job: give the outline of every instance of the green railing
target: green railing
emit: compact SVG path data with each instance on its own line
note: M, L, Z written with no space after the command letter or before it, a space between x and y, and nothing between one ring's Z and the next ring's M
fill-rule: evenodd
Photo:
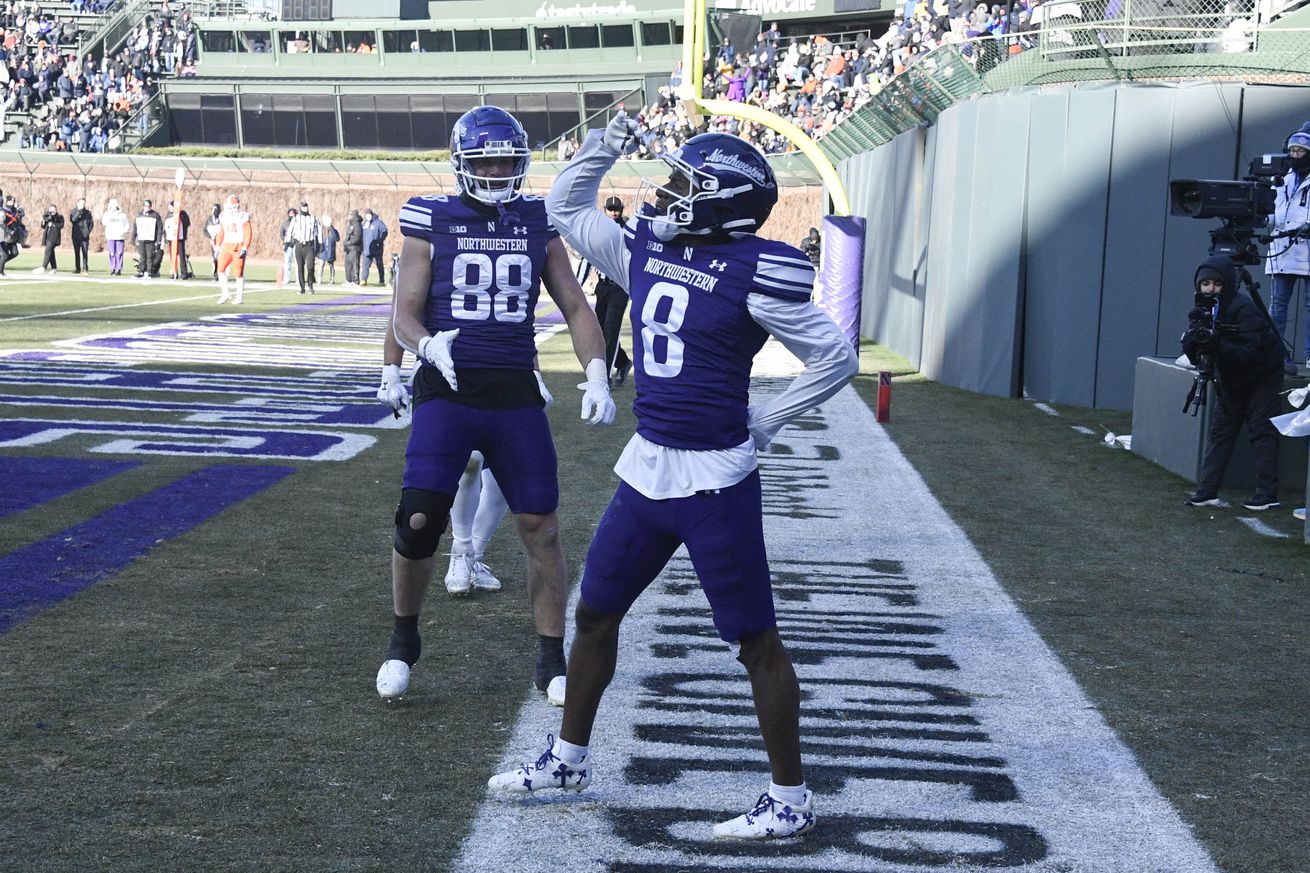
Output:
M116 49L131 30L147 12L151 7L151 0L128 0L104 18L100 26L87 35L80 37L78 47L78 57L84 57L89 53L95 54L96 46L103 46L101 54L109 53Z
M1004 37L981 37L933 49L888 83L818 143L833 162L870 150L915 127L931 125L943 109L975 94L1001 92L1012 88L1091 81L1216 79L1303 84L1310 81L1310 28L1255 28L1251 20L1217 12L1187 15L1127 17L1089 21L1049 15L1039 30ZM1053 3L1041 8L1049 10L1072 4ZM1096 4L1082 3L1084 10ZM1131 12L1130 0L1123 7Z
M167 122L168 114L167 104L162 90L156 92L150 99L137 107L123 123L117 132L119 139L118 148L113 151L130 152L149 139Z

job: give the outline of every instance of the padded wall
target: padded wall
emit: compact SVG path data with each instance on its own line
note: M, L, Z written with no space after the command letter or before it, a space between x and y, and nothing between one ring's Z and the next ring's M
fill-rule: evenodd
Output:
M1175 178L1232 179L1259 153L1280 150L1285 137L1310 116L1308 88L1206 83L1108 85L990 95L953 106L926 132L912 131L871 152L843 162L841 171L854 191L853 210L869 219L863 332L914 361L925 375L948 384L981 392L1120 409L1131 409L1136 358L1143 355L1175 356L1190 302L1192 274L1208 252L1208 231L1219 222L1169 216L1168 181ZM913 336L920 306L922 332Z

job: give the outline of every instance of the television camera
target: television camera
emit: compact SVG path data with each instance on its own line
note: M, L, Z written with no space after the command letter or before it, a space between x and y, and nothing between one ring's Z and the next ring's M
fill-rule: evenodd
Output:
M1210 254L1228 254L1237 265L1256 265L1262 261L1254 239L1265 229L1266 219L1274 210L1276 180L1281 180L1289 168L1288 155L1280 153L1258 155L1250 164L1247 175L1240 180L1214 180L1180 179L1170 181L1170 214L1195 218L1220 218L1223 225L1210 231ZM1240 274L1249 282L1249 278L1243 269Z

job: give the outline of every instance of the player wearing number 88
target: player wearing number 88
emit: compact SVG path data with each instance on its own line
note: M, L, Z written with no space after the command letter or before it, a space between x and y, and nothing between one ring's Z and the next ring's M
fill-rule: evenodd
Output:
M414 379L412 423L392 557L395 627L376 686L383 697L396 697L408 688L410 671L421 650L416 620L460 478L472 452L479 451L499 484L528 552L528 589L540 644L534 681L555 700L562 700L565 663L562 645L567 588L565 561L558 538L556 457L533 364L535 353L533 314L543 285L569 325L574 350L587 373L581 415L592 424L610 424L616 412L607 385L603 335L573 273L565 248L546 215L543 200L520 193L528 158L525 133L510 113L496 107L481 106L467 112L456 123L451 156L458 172L458 196L420 196L409 199L398 216L403 242L392 325L398 342L418 355L421 365Z
M555 787L578 791L593 777L590 755L591 732L601 697L615 669L620 625L627 611L680 545L686 545L723 640L737 644L750 680L773 776L769 788L749 812L714 827L716 837L760 839L800 835L815 825L812 796L805 784L800 758L798 681L777 629L765 545L757 457L784 424L827 399L851 379L859 366L853 349L834 322L809 302L815 271L800 249L755 237L777 200L776 179L762 155L745 141L719 133L696 136L664 159L671 175L622 229L596 208L601 178L635 139L632 123L620 112L603 134L594 131L555 182L546 204L551 219L589 262L627 288L632 300L637 430L616 465L620 485L598 526L584 566L564 716L557 741L533 764L491 778L492 789L519 792ZM802 360L806 369L785 391L759 408L747 406L751 362L771 334ZM583 773L582 782L557 775Z

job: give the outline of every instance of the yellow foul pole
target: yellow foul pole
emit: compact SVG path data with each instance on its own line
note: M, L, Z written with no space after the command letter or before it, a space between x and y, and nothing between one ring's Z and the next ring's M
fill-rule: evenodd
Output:
M809 136L796 125L785 119L752 104L703 98L701 90L704 74L706 0L684 0L683 74L678 96L684 109L695 123L701 114L724 115L760 124L782 135L808 159L820 175L828 191L836 215L847 216L851 213L848 197L833 164Z

